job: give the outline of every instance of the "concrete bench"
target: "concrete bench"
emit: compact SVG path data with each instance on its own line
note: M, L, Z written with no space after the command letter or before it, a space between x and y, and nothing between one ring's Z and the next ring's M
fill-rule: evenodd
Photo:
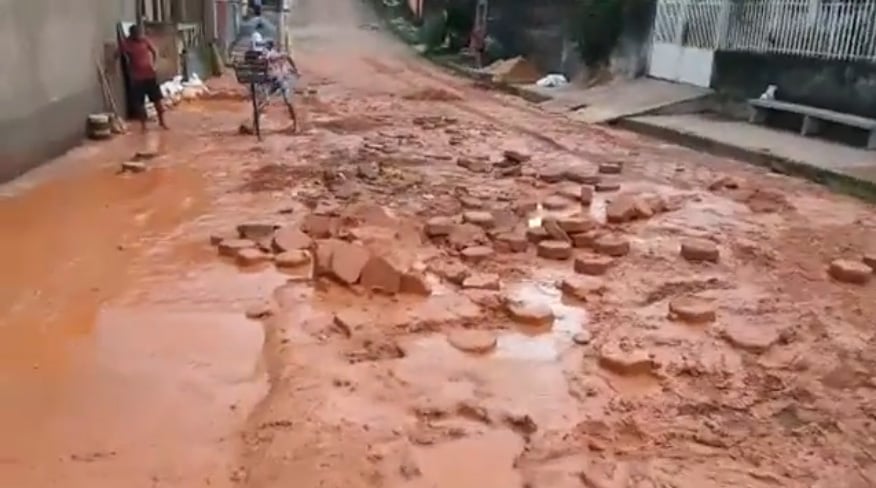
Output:
M864 117L803 105L768 99L752 99L748 101L751 108L750 123L765 124L767 114L771 111L786 112L803 115L803 122L801 130L801 135L808 136L820 132L822 122L826 121L865 130L869 135L867 145L867 149L876 149L876 120Z

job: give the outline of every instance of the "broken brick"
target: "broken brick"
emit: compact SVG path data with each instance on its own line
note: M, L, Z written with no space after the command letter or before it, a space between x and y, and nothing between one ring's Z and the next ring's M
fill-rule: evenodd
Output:
M494 216L489 211L468 211L463 213L463 222L470 223L485 228L490 228L494 226L495 222Z
M308 264L311 258L308 252L303 250L293 250L281 253L276 256L275 261L276 266L280 268L290 268L299 267Z
M432 293L432 289L424 275L418 272L409 272L402 275L401 279L400 288L401 293L423 296L430 296Z
M542 222L542 226L549 235L551 239L564 242L571 243L572 240L567 233L560 225L555 218L544 218Z
M500 290L500 278L498 274L490 273L477 273L469 276L463 281L462 286L465 289L473 289L496 290Z
M537 255L543 258L557 260L565 260L571 258L572 254L572 248L571 243L563 241L551 240L546 240L538 243L537 250Z
M681 296L671 300L669 304L669 318L672 319L697 324L712 322L716 319L716 309L714 305L711 301L701 298L693 296Z
M402 273L391 263L386 258L377 256L371 256L364 265L361 271L361 285L369 290L376 291L388 294L397 294L401 290L402 282Z
M425 232L428 237L441 237L449 235L455 224L452 218L446 217L433 217L427 221L425 228Z
M248 248L255 248L256 246L255 242L247 239L223 239L218 246L218 251L221 256L233 257L237 255L238 251Z
M485 246L472 246L462 250L461 255L465 260L472 262L479 262L492 256L494 251L491 247Z
M349 243L337 240L333 246L333 250L331 258L331 271L334 277L343 283L350 285L357 283L361 276L364 268L371 258L369 251L361 245Z
M613 257L621 257L627 255L630 250L630 244L628 240L622 236L609 234L598 237L592 244L593 249L598 253Z
M635 199L629 195L620 195L610 201L606 207L606 220L611 223L624 223L635 219L638 215Z
M294 227L284 228L276 232L273 239L273 249L277 252L282 252L307 249L311 247L313 243L312 239L306 234L299 229Z
M235 258L237 263L242 266L251 266L267 262L271 260L272 256L257 248L245 248L237 251Z
M682 241L680 253L686 260L694 262L718 262L719 258L719 251L717 247L713 242L703 239L690 238Z
M837 281L845 283L858 284L866 284L872 278L873 270L870 266L861 261L838 259L831 263L828 270L831 277Z
M605 274L614 264L614 260L608 256L589 255L576 256L573 267L576 273L596 276Z
M454 331L448 334L447 338L449 343L455 348L461 351L473 354L485 354L495 349L497 342L497 336L493 331L479 330L463 329Z

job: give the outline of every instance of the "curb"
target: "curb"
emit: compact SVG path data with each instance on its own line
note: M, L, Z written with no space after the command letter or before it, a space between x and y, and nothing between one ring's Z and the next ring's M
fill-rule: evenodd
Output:
M768 152L749 149L717 141L698 135L663 127L632 119L619 119L612 125L638 133L718 156L730 158L765 168L777 173L803 178L824 186L833 191L856 197L871 203L876 203L876 183L864 179L773 154Z

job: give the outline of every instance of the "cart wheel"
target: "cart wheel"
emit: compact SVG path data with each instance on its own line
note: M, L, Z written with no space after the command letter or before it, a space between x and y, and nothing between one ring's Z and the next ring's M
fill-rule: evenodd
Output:
M255 83L251 83L250 87L253 110L253 119L254 129L258 139L260 142L262 140L260 128L260 111L258 99L258 94Z

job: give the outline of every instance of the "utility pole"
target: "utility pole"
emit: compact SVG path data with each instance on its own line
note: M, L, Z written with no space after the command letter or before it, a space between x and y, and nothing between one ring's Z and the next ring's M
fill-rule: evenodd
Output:
M281 47L284 52L288 52L289 48L287 40L287 25L286 27L287 18L286 14L287 12L289 0L279 0L278 5L279 12L278 13L278 36Z

